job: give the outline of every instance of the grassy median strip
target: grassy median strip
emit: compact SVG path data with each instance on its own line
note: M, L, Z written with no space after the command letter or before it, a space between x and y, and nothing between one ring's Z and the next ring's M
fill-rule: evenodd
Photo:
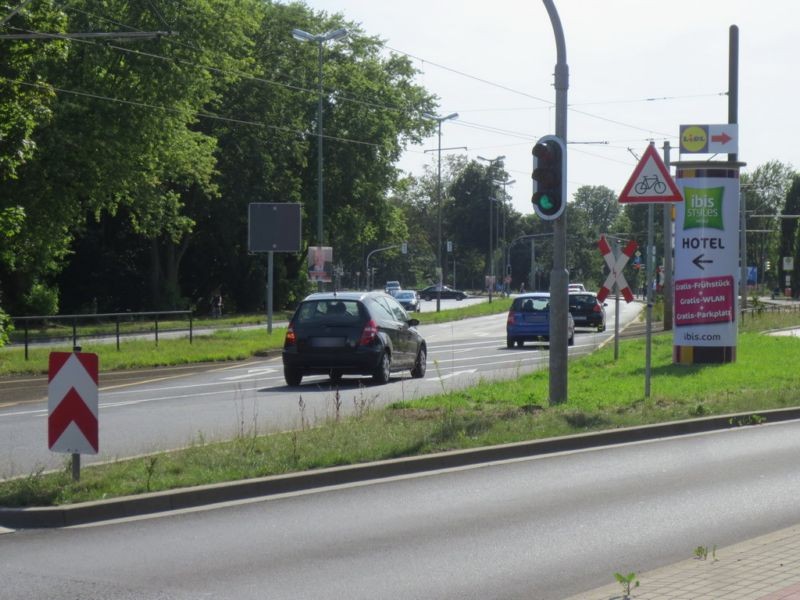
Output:
M80 482L72 482L68 468L56 473L37 473L0 483L0 506L47 506L89 500L407 456L454 449L476 447L731 412L752 412L754 424L760 421L758 411L800 404L800 371L796 367L800 358L800 338L764 336L756 331L790 324L785 316L769 315L746 322L739 338L737 362L723 365L677 366L672 364L672 336L668 333L653 337L651 398L644 400L644 339L622 341L617 362L611 346L569 364L569 401L559 406L548 407L548 372L543 370L508 381L486 381L466 390L448 390L444 380L440 395L398 402L382 410L372 406L369 388L332 393L328 416L314 423L307 413L299 392L296 431L260 436L257 419L241 417L240 432L231 442L207 443L200 434L186 449L84 468ZM343 405L352 406L352 416L343 416Z

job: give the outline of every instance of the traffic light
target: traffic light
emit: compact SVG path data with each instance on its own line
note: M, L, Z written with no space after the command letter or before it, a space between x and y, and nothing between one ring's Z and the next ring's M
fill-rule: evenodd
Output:
M533 184L532 204L537 215L544 220L554 220L561 216L565 208L566 202L566 154L564 142L556 136L549 135L540 138L533 148L533 170L532 174Z

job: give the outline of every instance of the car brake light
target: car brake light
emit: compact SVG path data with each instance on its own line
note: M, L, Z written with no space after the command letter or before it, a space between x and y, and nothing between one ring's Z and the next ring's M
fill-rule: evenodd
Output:
M601 307L599 304L595 304L593 310L595 312L601 312Z
M515 321L514 316L515 315L511 312L508 313L507 321L507 325L509 326L513 326Z
M286 334L285 338L284 347L294 346L296 343L296 335L293 328L293 324L289 324Z
M359 340L359 345L364 346L369 345L376 339L378 335L378 329L377 325L374 320L369 320L365 325L362 331L361 336Z

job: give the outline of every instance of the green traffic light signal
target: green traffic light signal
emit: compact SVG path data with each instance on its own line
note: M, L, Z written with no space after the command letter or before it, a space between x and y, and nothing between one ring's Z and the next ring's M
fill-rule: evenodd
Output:
M534 209L540 218L547 220L555 220L563 214L566 202L565 186L566 158L565 146L562 140L555 136L544 136L537 142L532 151L533 159L533 192L532 201Z
M549 196L543 194L538 197L538 204L539 208L547 212L552 211L555 205L554 204Z

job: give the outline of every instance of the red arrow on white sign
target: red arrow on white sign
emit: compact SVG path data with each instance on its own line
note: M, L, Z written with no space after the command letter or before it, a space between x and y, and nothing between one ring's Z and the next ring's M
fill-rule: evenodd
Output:
M99 448L98 439L98 358L96 354L84 353L52 352L49 357L48 396L48 443L50 451L89 454L96 454Z

